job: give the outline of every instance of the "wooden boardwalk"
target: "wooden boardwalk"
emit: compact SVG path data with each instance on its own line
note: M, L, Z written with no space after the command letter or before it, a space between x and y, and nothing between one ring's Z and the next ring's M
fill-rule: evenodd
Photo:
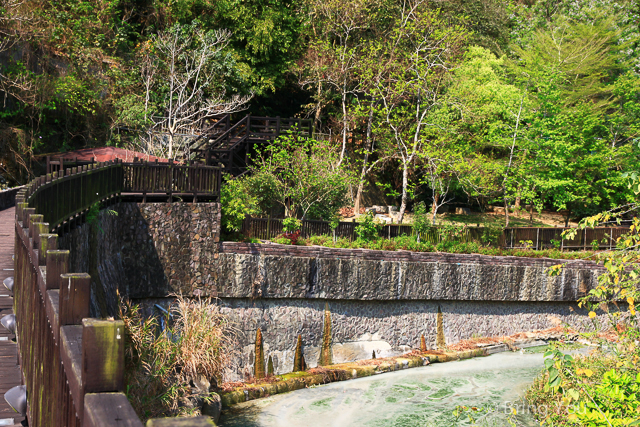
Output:
M18 365L17 346L14 340L14 336L0 325L0 426L20 425L24 419L9 406L4 399L4 393L12 387L21 384L20 366ZM4 279L14 275L14 263L12 258L14 251L14 229L15 207L0 211L0 318L13 312L13 298L9 291L1 284Z

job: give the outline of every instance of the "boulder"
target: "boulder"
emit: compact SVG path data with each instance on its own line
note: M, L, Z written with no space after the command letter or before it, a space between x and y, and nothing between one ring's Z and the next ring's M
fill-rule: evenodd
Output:
M201 411L202 414L211 417L216 424L220 417L222 406L221 400L220 396L216 393L211 393L211 397L210 401L204 404Z
M469 208L461 207L457 207L455 210L455 214L460 215L469 215L471 214L471 210Z

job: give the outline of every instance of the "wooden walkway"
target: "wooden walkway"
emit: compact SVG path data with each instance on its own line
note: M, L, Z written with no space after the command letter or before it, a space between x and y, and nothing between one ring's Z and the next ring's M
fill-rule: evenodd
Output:
M18 365L17 348L14 335L10 334L4 327L0 326L0 426L7 426L20 425L25 420L9 406L4 399L4 393L14 386L21 384L20 366ZM14 229L15 207L0 211L0 318L13 312L13 299L11 293L1 284L5 278L13 276L14 263L12 258L14 251Z

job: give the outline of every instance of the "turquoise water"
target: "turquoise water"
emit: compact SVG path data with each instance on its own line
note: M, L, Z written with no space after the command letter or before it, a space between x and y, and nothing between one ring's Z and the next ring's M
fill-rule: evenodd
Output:
M543 368L543 355L539 353L507 352L486 357L433 365L320 386L239 404L224 412L219 424L223 427L247 426L251 427L336 426L360 426L383 427L469 426L474 424L466 418L457 419L452 413L458 405L478 408L475 419L478 426L508 426L507 415L514 406L517 410L516 422L521 426L538 426L533 417L533 409L526 407L521 400L527 388Z

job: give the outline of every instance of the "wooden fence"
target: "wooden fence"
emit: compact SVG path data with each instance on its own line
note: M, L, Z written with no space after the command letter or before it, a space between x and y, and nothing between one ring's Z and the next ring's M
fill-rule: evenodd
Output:
M572 239L562 238L562 232L571 228L544 228L525 227L521 228L508 228L503 231L503 246L506 248L521 248L546 249L557 248L563 250L567 249L576 250L605 249L610 249L615 248L617 239L631 230L627 227L613 227L589 228L577 231L576 236Z
M248 236L264 240L271 239L281 234L283 229L282 219L274 218L247 218L243 224L242 232ZM470 242L476 240L480 240L485 230L482 228L466 228L454 237L449 236L444 233L444 229L433 227L428 232L421 234L421 241L436 244L446 239L451 238L463 242ZM302 220L301 237L307 238L314 235L334 235L328 221L307 220ZM405 235L413 235L413 227L409 225L403 225L391 224L378 226L378 236L384 238L393 238ZM345 238L351 241L355 240L357 236L355 229L358 223L354 222L340 222L334 231L337 238Z
M442 227L433 227L420 236L422 242L429 242L434 245L446 240L452 240L464 243L475 242L487 243L507 249L529 248L534 249L547 249L556 248L561 249L584 250L593 249L596 240L598 249L610 249L615 247L615 242L618 237L629 232L629 227L603 228L580 230L575 238L571 240L563 239L561 233L569 228L506 228L496 235L496 229L481 227L468 227L457 233L448 228ZM274 238L282 233L283 228L282 219L272 218L248 218L243 224L242 231L245 235L255 238L266 240ZM325 221L302 220L301 237L307 238L313 235L333 235L329 222ZM414 235L413 227L409 225L379 225L378 232L379 237L391 239L403 235ZM352 241L358 238L354 228L359 224L354 222L340 222L335 231L336 238L345 238Z
M122 320L89 319L90 289L91 277L85 273L70 272L69 261L70 251L58 249L58 233L50 234L56 229L61 234L65 232L63 225L78 220L96 202L111 203L127 192L151 193L157 191L173 194L185 192L214 198L219 190L219 177L205 168L186 169L168 165L125 164L114 162L74 168L60 177L55 173L35 179L16 195L14 302L19 358L27 391L29 424L35 426L76 427L100 427L104 426L143 427L141 422L124 394L124 326ZM171 425L202 425L202 420L191 419ZM202 180L196 176L201 173L206 174Z

